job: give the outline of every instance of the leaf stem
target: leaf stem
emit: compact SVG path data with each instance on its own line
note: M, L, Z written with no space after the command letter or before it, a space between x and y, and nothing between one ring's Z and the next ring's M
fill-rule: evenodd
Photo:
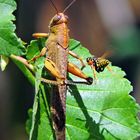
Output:
M23 73L27 78L32 85L34 86L35 84L35 78L33 74L32 73L32 72L35 73L35 69L33 65L28 63L27 60L19 56L13 55L10 56L10 57L13 61Z
M19 61L26 66L32 71L35 72L35 69L33 65L28 63L28 61L24 58L20 56L17 56L12 54L10 57L11 58L15 60Z

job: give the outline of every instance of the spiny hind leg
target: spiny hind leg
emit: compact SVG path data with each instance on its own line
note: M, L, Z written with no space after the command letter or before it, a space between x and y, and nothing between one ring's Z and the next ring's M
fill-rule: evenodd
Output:
M57 78L58 81L54 81L42 78L41 77L41 81L43 81L43 82L52 84L56 85L65 84L69 83L69 80L66 80L60 73L57 67L53 61L48 58L46 58L45 63L45 68L50 71L50 72L53 76ZM68 72L72 73L74 75L86 80L88 85L92 84L93 80L92 78L85 75L77 66L73 64L68 62Z
M81 68L82 70L85 66L85 65L82 58L73 52L71 51L67 52L72 56L77 59L81 62L82 68Z
M86 80L88 84L92 84L93 80L91 77L89 77L82 72L81 69L80 69L75 65L72 63L68 62L68 72L69 72L74 75L81 78Z

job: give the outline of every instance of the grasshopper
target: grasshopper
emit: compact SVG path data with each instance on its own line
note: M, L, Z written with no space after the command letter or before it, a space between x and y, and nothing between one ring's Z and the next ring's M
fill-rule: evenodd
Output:
M76 1L74 0L65 8L63 12L58 12L58 11L54 4L52 0L50 0L57 13L56 14L51 20L49 26L49 34L40 33L36 33L32 35L37 38L44 37L48 36L45 47L42 49L40 54L29 61L31 61L36 59L39 57L46 55L45 64L45 68L50 71L54 78L54 81L49 80L42 78L41 80L47 83L51 83L52 84L51 105L51 110L53 125L55 131L56 137L56 139L65 139L65 120L66 104L66 100L67 84L69 84L68 80L67 79L67 72L69 72L81 78L86 80L87 84L92 84L93 79L92 78L85 75L77 66L73 64L68 61L68 56L69 54L78 59L79 59L83 67L85 66L82 59L77 55L71 51L70 51L68 47L69 37L69 30L67 25L68 21L68 17L63 13Z

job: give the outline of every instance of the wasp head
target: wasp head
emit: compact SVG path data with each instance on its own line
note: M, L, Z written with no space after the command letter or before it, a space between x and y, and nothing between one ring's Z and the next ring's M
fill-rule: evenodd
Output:
M90 65L94 65L95 63L94 57L88 57L86 60L89 66Z

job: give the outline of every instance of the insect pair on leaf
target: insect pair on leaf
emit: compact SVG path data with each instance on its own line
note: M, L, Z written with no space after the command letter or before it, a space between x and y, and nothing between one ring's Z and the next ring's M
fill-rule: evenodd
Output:
M37 59L38 58L47 54L47 56L45 60L45 68L50 71L50 72L56 79L56 81L49 80L42 78L42 81L44 81L47 83L58 84L69 84L69 82L66 77L66 71L67 71L81 78L86 80L86 84L92 84L93 80L93 78L89 77L84 73L82 72L80 68L79 68L74 64L68 61L67 57L69 54L74 57L81 61L82 67L85 67L85 65L82 59L76 54L68 49L69 35L69 30L67 26L68 21L68 17L63 13L76 1L74 0L64 9L65 10L61 13L60 14L52 1L51 1L55 8L57 13L51 20L50 24L49 25L49 30L50 30L49 34L43 33L36 33L32 35L36 38L48 37L46 44L42 50L41 51L39 55L35 57L28 61L29 62ZM95 72L95 69L98 73L99 72L103 71L105 67L109 64L109 61L105 59L100 58L94 59L96 58L89 58L91 57L87 58L87 62ZM96 81L96 75L94 71L94 77Z
M106 59L105 59L108 55L110 53L109 51L105 53L100 57L88 57L86 60L88 65L90 65L93 70L93 74L95 82L96 82L97 78L96 73L97 72L99 73L104 71L105 67L106 68L110 71L112 71L108 65L110 64L110 61ZM53 61L50 60L52 59L46 58L45 63L45 67L49 70L51 74L57 78L62 79L63 79L60 83L61 85L65 81L66 84L72 84L72 82L70 82L66 81L64 77L61 76L57 67ZM88 84L92 84L92 80L91 78L86 76L77 66L73 64L68 62L68 72L69 72L83 79L86 79L88 82ZM83 67L84 69L85 65L82 59L77 55L74 52L70 51L67 53L69 54L78 59L79 59L82 65L82 69ZM44 33L35 33L34 32L33 37L37 38L48 37L48 34ZM38 57L45 55L47 50L46 47L44 47L41 52L40 55L39 55L35 57L30 60L29 61L29 62L32 61L36 60ZM50 82L51 81L43 78L41 80L47 83L58 84L56 81Z

